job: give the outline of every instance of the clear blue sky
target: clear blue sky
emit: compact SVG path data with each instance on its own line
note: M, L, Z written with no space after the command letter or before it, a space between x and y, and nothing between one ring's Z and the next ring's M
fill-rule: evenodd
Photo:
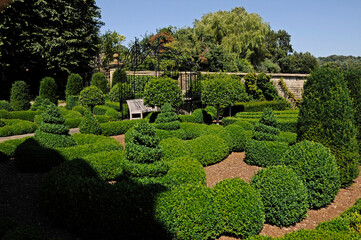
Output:
M115 30L119 33L126 36L126 43L137 37L141 38L146 33L155 33L157 29L171 25L178 27L193 26L194 19L200 19L205 14L222 10L228 11L235 7L244 7L248 13L258 13L264 21L269 23L273 30L285 29L291 36L291 43L296 52L309 52L317 57L325 57L331 55L346 55L361 56L361 0L237 0L123 0L96 0L97 6L101 8L102 20L105 24L101 30L102 34L107 30Z

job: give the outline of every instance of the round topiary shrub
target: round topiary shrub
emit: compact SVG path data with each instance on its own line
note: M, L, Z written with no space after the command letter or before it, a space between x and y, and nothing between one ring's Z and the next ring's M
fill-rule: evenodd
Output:
M94 117L90 111L87 111L84 115L84 117L79 126L79 129L82 134L89 134L100 135L102 131L99 123L95 117Z
M281 161L290 165L299 177L299 178L303 180L304 184L308 190L308 197L310 208L320 208L329 204L334 199L340 188L340 175L335 158L328 148L325 147L321 144L308 141L303 141L290 147L288 151L285 152Z
M217 183L213 190L215 195L214 198L215 203L217 204L222 216L220 220L222 223L222 228L223 232L239 238L244 239L249 236L256 235L262 230L265 219L265 212L261 197L256 190L243 180L236 178L232 179L227 179Z
M178 138L166 138L168 139L161 140L159 144L159 146L163 149L162 158L162 159L166 161L170 161L180 157L190 157L191 155L191 148L189 144L185 141Z
M75 96L80 94L84 87L84 83L82 78L79 74L75 74L73 73L69 75L66 86L66 96Z
M245 150L246 140L247 142L246 133L242 126L233 124L226 126L224 129L227 135L229 136L231 148L231 151L236 152L242 152Z
M178 84L178 81L172 79L168 77L164 77L160 78L154 78L150 79L148 83L145 85L143 98L146 105L153 106L161 106L166 103L170 103L174 107L179 107L183 102L182 96L182 92Z
M42 79L40 83L39 93L39 97L43 98L41 99L46 99L55 104L56 105L58 104L57 91L57 85L54 79L50 77L46 77Z
M161 113L159 114L158 115L155 121L155 126L157 129L168 130L175 130L180 129L180 122L178 117L175 113L170 103L165 103L162 107L161 109Z
M208 106L203 109L210 115L212 120L216 120L217 116L217 109L213 106Z
M13 110L15 111L19 111L26 110L30 109L30 99L31 101L29 86L23 81L15 81L12 85L11 89L10 98L10 104Z
M52 103L49 99L45 99L39 96L37 96L34 101L34 102L31 107L30 110L35 111L39 111L44 112L49 105L53 104L55 103Z
M114 85L113 86L110 91L109 95L110 99L110 101L117 102L119 102L122 98L122 100L131 99L133 98L132 93L130 89L130 86L126 83L122 83L120 84L118 83Z
M213 190L204 186L194 185L182 185L172 190L159 194L155 202L155 217L166 229L172 236L173 239L215 239L223 232L221 218L222 220L222 214L215 204Z
M354 123L352 102L346 82L342 73L338 69L321 68L312 72L304 86L304 91L298 119L297 136L298 141L306 140L318 142L329 148L336 158L340 173L342 186L346 186L352 183L352 180L358 176L359 156L356 137L357 131Z
M196 109L192 114L193 117L194 115L194 122L197 123L203 124L203 123L207 124L211 124L212 122L212 117L206 110L202 109Z
M104 95L101 90L97 87L93 86L90 86L85 88L80 92L79 99L79 103L83 106L89 107L91 110L92 112L95 105L102 105L105 103L104 96Z
M221 161L227 157L229 153L229 147L226 141L222 138L216 135L206 135L189 141L191 148L192 152L192 156L199 161L203 166L207 166Z
M79 112L83 117L87 111L88 113L88 109L82 106L74 106L76 107L72 108L73 111L76 111Z
M43 146L49 148L68 147L76 145L74 140L69 133L69 128L65 126L65 120L62 116L58 108L53 104L51 104L42 115L42 121L38 130L35 131L35 139Z
M306 215L308 208L308 199L307 190L302 181L291 168L284 166L273 166L259 170L257 174L252 177L251 184L260 194L264 205L266 218L266 222L279 226L279 227L292 225L302 220Z
M169 163L169 170L166 175L162 179L162 183L171 188L186 184L189 184L206 186L206 174L204 170L202 165L195 159L188 156L178 157L179 158L174 157Z
M95 86L99 88L103 93L103 94L107 94L108 90L108 83L105 74L98 72L99 73L94 73L92 76L91 82L91 86Z

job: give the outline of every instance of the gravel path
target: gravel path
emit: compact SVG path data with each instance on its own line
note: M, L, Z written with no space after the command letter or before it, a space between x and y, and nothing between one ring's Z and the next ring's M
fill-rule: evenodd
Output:
M344 211L355 203L357 199L361 198L361 176L359 176L350 187L340 190L335 199L331 204L318 210L309 210L307 214L308 217L293 226L280 228L280 227L265 224L260 234L275 237L283 236L287 233L299 230L300 229L313 229L321 222L331 220L339 215ZM228 158L221 162L204 168L207 175L207 185L210 187L214 186L216 183L224 179L229 178L239 177L249 182L252 177L261 167L251 166L247 165L244 161L244 153L232 153ZM236 238L223 236L218 240L235 240Z

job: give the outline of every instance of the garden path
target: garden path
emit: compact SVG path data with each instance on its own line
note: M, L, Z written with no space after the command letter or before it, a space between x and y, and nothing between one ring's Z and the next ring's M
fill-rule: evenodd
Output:
M308 217L293 226L280 228L280 227L265 224L260 234L261 235L276 237L282 236L286 234L303 228L306 229L313 229L321 222L331 220L339 215L344 211L355 203L357 199L361 198L361 176L359 176L349 188L341 189L332 203L326 207L316 210L309 210L307 214ZM248 182L249 182L252 177L261 167L247 165L244 161L245 153L232 153L228 158L221 162L204 168L206 172L207 180L207 186L212 187L218 182L224 179L238 177ZM235 240L235 238L223 236L218 240Z

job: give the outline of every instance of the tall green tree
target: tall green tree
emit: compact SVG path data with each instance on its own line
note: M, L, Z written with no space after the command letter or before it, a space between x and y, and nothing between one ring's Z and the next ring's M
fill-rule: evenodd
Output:
M35 93L39 88L39 80L46 76L50 76L55 78L61 90L65 89L66 79L70 72L80 72L85 75L91 72L90 64L93 60L94 56L98 53L98 32L101 25L100 19L100 12L94 0L75 0L71 1L59 0L48 1L38 0L14 0L0 15L0 69L2 74L0 75L1 89L1 96L5 96L13 79L24 79L31 87L32 92Z
M304 91L298 119L297 139L300 141L305 140L318 142L329 148L336 157L340 172L342 186L348 186L358 175L359 156L356 136L357 132L354 122L354 117L352 103L345 79L341 72L337 69L321 68L312 72L304 86Z
M122 44L125 40L125 36L120 34L115 31L111 31L109 30L104 33L104 34L100 36L100 50L103 55L101 61L101 67L106 68L110 62L114 61L114 54L117 53L121 60L123 55L124 54L126 49L125 48Z

